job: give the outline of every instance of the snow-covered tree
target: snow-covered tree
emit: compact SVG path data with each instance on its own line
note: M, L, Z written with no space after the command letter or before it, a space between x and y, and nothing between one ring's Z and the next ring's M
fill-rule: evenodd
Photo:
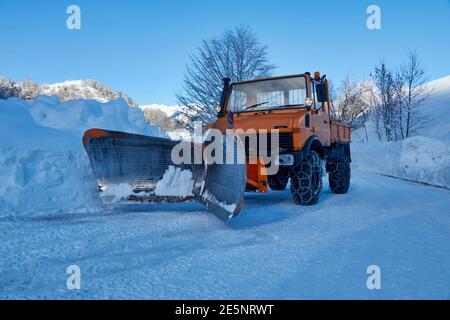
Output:
M366 137L366 141L368 138L366 123L369 117L370 109L372 105L374 90L374 85L372 81L356 82L352 80L350 76L347 76L343 83L338 95L334 100L334 117L341 122L350 125L354 131L362 127L365 129Z
M17 84L15 80L2 77L0 77L0 99L5 99L5 100L12 97L20 97L21 95L21 88L19 84Z
M39 95L40 91L40 86L33 79L29 78L20 82L19 85L21 88L21 99L26 99L24 100L32 99L36 98Z

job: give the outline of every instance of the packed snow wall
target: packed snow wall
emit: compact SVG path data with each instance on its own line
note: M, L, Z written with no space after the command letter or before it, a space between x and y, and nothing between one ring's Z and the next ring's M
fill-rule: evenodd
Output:
M92 212L103 208L96 191L96 183L91 171L89 161L83 149L82 138L85 131L92 128L101 128L154 136L165 136L155 127L147 124L142 111L137 108L130 108L125 101L121 99L105 103L89 100L79 100L62 102L57 97L39 97L35 100L25 101L15 98L0 101L0 217L15 218L77 212Z

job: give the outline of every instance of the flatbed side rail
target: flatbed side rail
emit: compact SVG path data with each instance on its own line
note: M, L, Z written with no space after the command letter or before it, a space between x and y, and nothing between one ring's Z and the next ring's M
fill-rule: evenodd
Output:
M340 123L335 122L331 122L331 135L330 139L332 143L334 142L347 143L351 143L351 127L348 125Z

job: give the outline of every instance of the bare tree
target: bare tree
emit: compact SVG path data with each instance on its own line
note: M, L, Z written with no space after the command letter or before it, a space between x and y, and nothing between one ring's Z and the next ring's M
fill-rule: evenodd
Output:
M404 139L409 137L427 124L430 120L429 116L422 114L418 108L427 98L431 94L431 90L425 85L427 81L426 72L415 51L410 51L409 53L407 62L402 66L399 72L397 88L397 93L400 101L401 111L400 113L402 138Z
M367 128L367 124L370 118L371 113L371 109L374 104L375 98L375 86L373 81L368 80L363 82L359 83L358 88L361 93L361 98L359 113L357 120L359 122L359 126L364 128L365 136L366 141L369 141L369 137Z
M225 32L219 37L203 41L197 53L191 57L190 62L187 66L183 84L183 91L177 95L178 103L184 107L174 116L179 118L181 114L191 122L196 121L207 122L215 120L216 115L215 108L220 102L221 91L223 87L223 78L227 77L234 81L238 81L269 76L276 67L269 62L267 47L261 44L254 33L246 26L240 26ZM187 128L192 129L193 125L188 123Z
M375 69L375 74L372 76L377 90L377 95L374 108L374 116L376 123L377 129L380 139L383 137L388 141L393 141L396 137L396 119L395 115L398 104L396 100L396 94L394 76L392 71L388 69L384 61L381 61L379 65ZM382 129L380 126L380 120L382 123Z
M380 139L386 139L387 141L405 139L416 133L428 123L430 119L428 115L422 114L419 109L419 105L424 102L431 92L426 85L427 80L425 70L419 60L416 52L410 50L407 62L401 66L395 71L388 69L383 61L375 68L375 73L372 77L376 86L376 93L374 96L374 106L372 112L377 130Z

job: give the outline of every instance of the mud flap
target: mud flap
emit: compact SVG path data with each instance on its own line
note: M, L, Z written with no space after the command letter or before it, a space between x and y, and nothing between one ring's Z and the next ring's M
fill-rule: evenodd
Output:
M238 214L243 204L244 191L246 178L246 164L208 164L206 160L195 163L193 156L189 163L175 164L172 160L172 151L180 142L168 139L97 129L93 129L86 132L83 138L83 142L90 161L93 172L98 182L100 195L103 202L120 204L139 203L183 202L196 200L221 219L227 221ZM177 181L180 175L186 176L187 172L190 180ZM184 192L171 194L170 189L180 190L180 186ZM181 142L189 145L188 148L194 149L194 144L189 142ZM157 185L165 185L165 189L160 191ZM241 146L237 145L234 152L239 152Z

